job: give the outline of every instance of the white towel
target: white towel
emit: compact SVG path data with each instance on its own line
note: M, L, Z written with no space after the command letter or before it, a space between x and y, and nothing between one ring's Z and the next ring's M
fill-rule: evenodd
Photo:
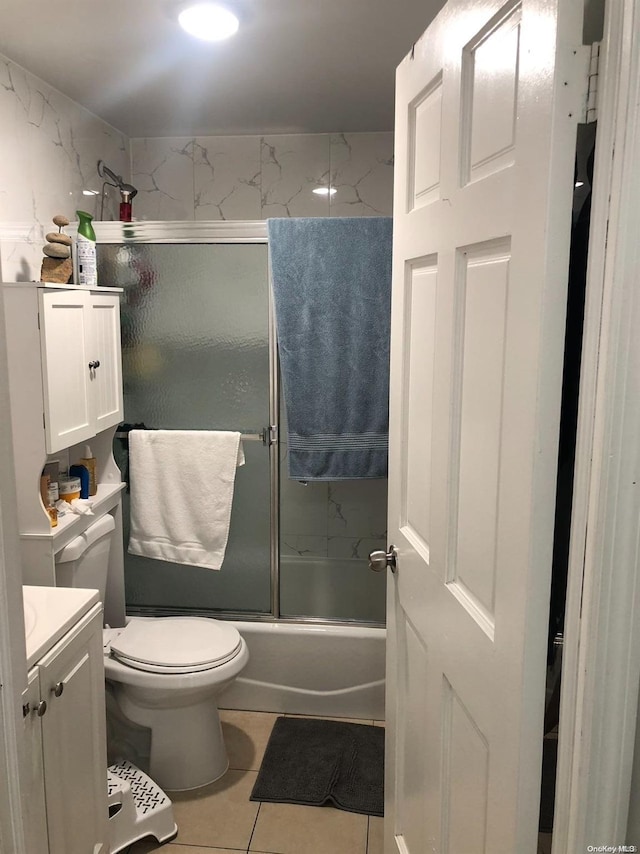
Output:
M129 464L131 491L129 553L156 559L219 570L224 559L229 530L236 467L245 463L239 432L218 431L131 430L129 434Z

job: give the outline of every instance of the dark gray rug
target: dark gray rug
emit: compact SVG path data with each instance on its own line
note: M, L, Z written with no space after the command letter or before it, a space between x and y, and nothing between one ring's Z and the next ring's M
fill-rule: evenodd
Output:
M278 717L275 722L251 796L253 801L281 802L319 806L331 801L338 809L383 817L384 793L384 728L380 727L318 719Z

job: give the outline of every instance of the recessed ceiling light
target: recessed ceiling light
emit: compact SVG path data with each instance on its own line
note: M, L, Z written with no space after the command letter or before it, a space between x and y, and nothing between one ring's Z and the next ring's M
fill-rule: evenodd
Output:
M208 41L219 41L230 37L237 32L239 25L238 18L226 8L211 2L201 2L187 7L180 12L178 20L183 29L191 35L197 38Z
M337 192L336 188L330 187L316 187L312 192L319 195L333 195Z

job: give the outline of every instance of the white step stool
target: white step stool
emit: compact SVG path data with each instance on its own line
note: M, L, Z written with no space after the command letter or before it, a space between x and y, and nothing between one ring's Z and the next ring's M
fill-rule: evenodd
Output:
M125 760L109 767L107 776L108 792L110 854L116 854L133 843L149 835L155 837L159 844L168 841L177 835L177 826L174 821L171 802L167 796L147 775L132 764Z

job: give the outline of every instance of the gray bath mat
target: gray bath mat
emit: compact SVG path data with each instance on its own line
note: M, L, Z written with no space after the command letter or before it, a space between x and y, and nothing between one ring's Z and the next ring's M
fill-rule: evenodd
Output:
M251 796L254 801L280 802L320 806L328 802L343 810L378 816L383 816L384 792L384 728L380 727L316 719L279 717L275 722Z

